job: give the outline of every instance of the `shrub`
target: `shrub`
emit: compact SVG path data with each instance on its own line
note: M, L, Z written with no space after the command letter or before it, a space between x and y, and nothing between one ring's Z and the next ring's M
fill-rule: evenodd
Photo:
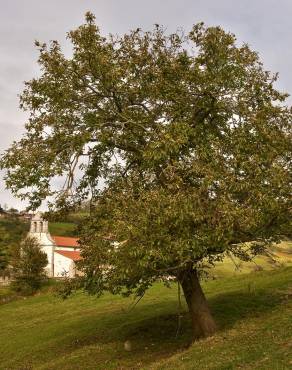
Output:
M15 248L12 255L11 264L13 280L12 285L11 284L12 289L19 293L27 295L35 293L40 287L46 278L45 268L48 262L46 253L41 250L36 238L28 237L19 245Z

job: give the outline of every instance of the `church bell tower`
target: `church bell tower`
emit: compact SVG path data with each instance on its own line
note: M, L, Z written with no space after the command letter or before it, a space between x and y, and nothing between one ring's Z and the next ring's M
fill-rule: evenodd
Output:
M39 212L37 212L33 217L31 220L30 230L30 234L37 236L36 234L43 234L41 233L47 234L48 232L48 221L47 221L42 218L42 214Z
M29 236L35 238L38 242L40 246L41 250L47 254L48 264L46 268L47 275L51 277L54 276L54 243L49 233L48 226L48 221L44 220L41 212L37 212L32 218L30 227Z

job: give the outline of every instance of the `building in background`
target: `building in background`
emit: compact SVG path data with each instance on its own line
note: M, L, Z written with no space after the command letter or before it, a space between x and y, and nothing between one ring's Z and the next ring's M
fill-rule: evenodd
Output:
M46 268L47 274L50 277L56 277L58 278L67 277L73 278L78 272L76 265L77 261L81 260L80 249L77 238L50 235L48 227L48 221L44 220L41 213L39 212L31 218L31 223L30 230L28 235L35 238L39 243L42 250L47 254L48 264Z

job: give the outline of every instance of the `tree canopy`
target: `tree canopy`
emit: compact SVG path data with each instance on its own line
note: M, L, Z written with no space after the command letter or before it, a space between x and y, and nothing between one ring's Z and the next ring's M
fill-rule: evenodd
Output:
M15 194L29 199L32 207L38 207L44 198L53 197L52 205L59 209L70 209L85 199L91 198L91 215L85 221L81 230L84 259L82 265L85 272L84 284L88 290L98 294L105 290L118 293L142 295L155 279L174 276L181 282L193 319L194 336L209 335L216 329L201 293L198 279L200 273L229 252L245 259L263 251L266 245L291 229L291 111L286 102L287 94L279 92L274 86L277 76L265 70L257 53L251 50L247 44L238 45L235 36L219 27L207 27L202 23L196 24L188 34L181 32L167 35L158 24L150 33L138 29L122 36L102 36L92 14L87 13L85 24L67 34L72 46L72 56L65 57L57 40L48 45L37 42L41 75L28 82L19 102L22 108L30 112L24 137L9 148L1 159L2 168L7 168L6 184ZM51 185L56 177L66 177L63 189L54 189Z

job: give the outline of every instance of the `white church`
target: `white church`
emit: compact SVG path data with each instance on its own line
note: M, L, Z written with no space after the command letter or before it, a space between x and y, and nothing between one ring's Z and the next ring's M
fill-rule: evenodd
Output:
M47 274L50 277L64 278L65 277L74 277L78 272L76 266L76 262L82 259L80 255L80 249L77 238L50 235L48 228L48 222L42 218L42 214L39 212L32 216L30 230L27 236L33 237L38 241L42 250L47 254L48 264L46 268Z

